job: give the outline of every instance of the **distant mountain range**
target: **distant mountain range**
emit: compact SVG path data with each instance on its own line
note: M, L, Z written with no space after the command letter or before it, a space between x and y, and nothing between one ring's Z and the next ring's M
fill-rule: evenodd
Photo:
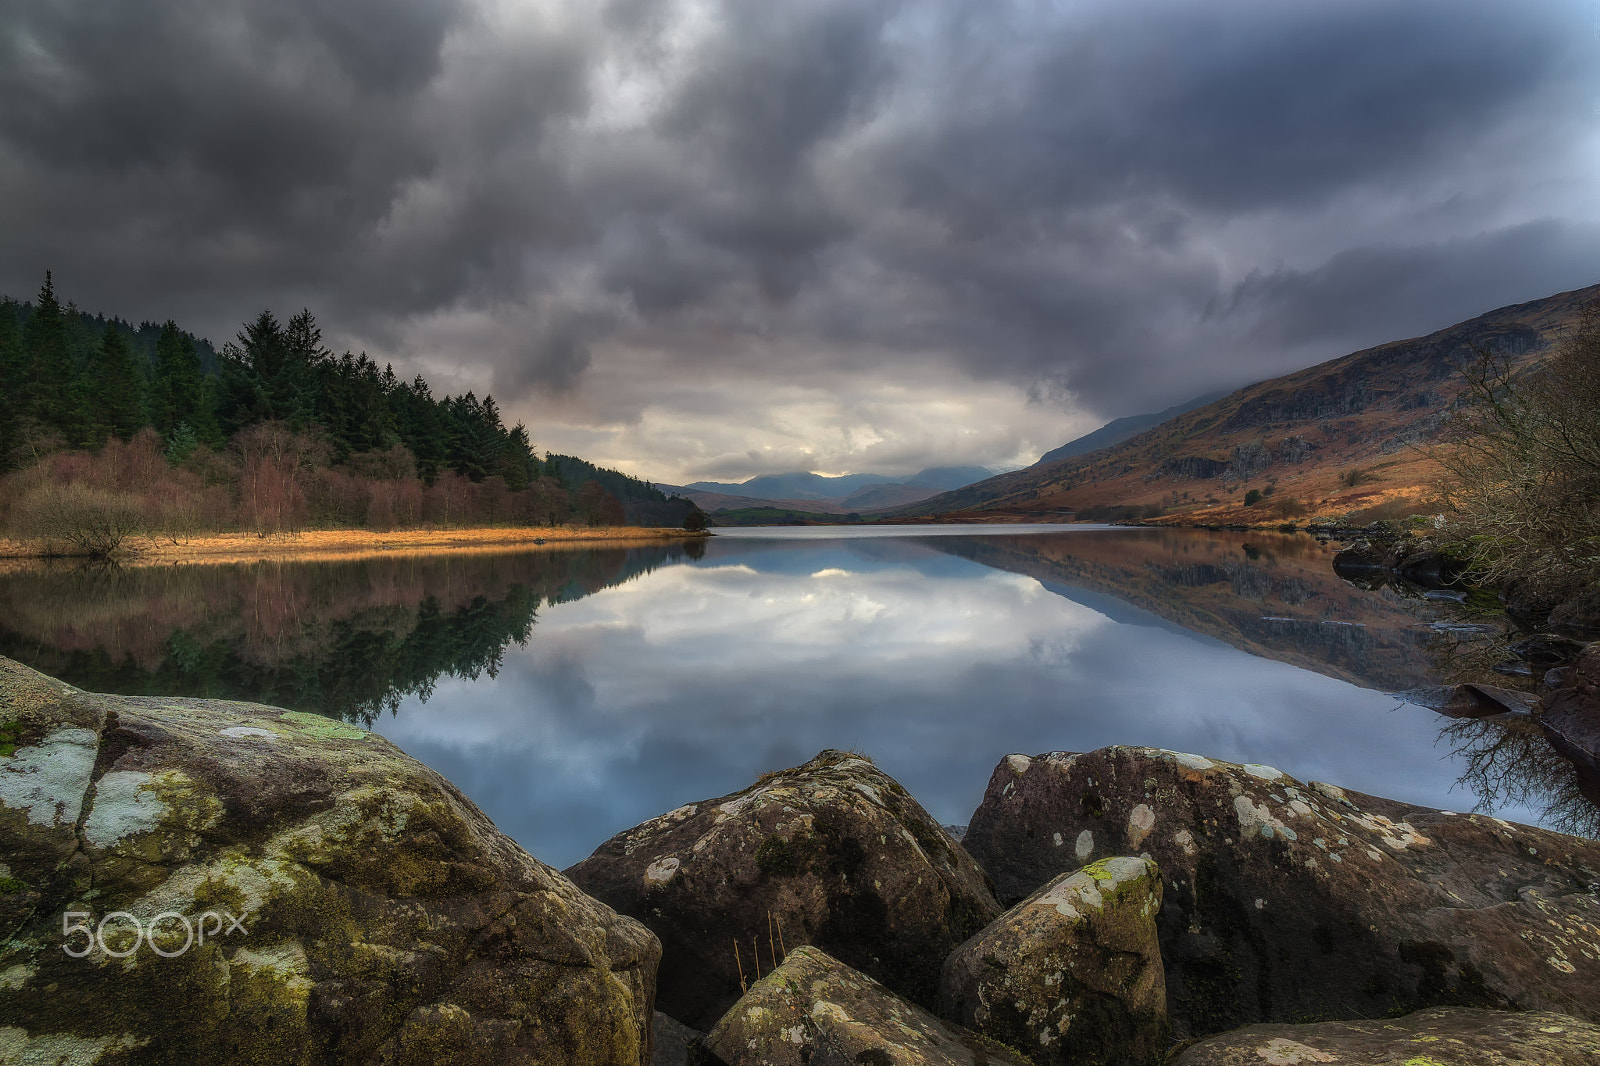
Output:
M1369 518L1422 506L1435 493L1441 471L1422 446L1436 439L1465 384L1459 370L1485 348L1503 351L1521 366L1530 366L1549 353L1600 294L1598 285L1492 311L1426 336L1383 344L1238 390L1162 418L1158 424L1122 436L1141 416L1115 422L1048 454L1032 467L998 475L894 510L894 517L1032 521L1076 517L1158 517L1198 523L1252 523L1348 514Z
M739 483L702 481L679 487L659 486L667 491L675 491L711 514L718 510L769 507L837 514L872 511L907 505L991 477L994 471L978 466L929 467L908 478L865 473L829 477L808 472L761 475Z

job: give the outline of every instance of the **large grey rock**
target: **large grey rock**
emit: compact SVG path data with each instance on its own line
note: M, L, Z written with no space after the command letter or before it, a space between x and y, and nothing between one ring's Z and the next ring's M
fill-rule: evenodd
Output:
M521 850L447 782L376 735L319 716L242 703L91 695L0 658L0 926L0 1062L350 1064L647 1063L658 944L645 927L615 913Z
M1436 1008L1391 1020L1337 1021L1303 1024L1258 1024L1214 1036L1187 1047L1168 1062L1172 1066L1472 1066L1591 1066L1600 1061L1600 1026L1562 1015L1539 1012L1515 1013L1464 1008Z
M1040 1066L1143 1066L1160 1060L1167 1046L1166 996L1156 923L1162 892L1160 870L1146 858L1107 858L1052 881L955 950L944 965L941 987L941 1014L1029 1055Z
M930 1007L937 998L939 968L949 951L990 922L1000 911L987 879L971 858L900 785L860 756L827 750L802 766L772 774L739 793L686 806L615 836L566 873L584 890L650 926L663 942L659 1003L662 1011L696 1028L709 1028L740 997L741 985L770 971L783 950L810 943L880 980L906 997Z
M1101 857L1133 852L1152 856L1165 878L1160 927L1170 1018L1178 1036L1212 1033L1251 1022L1326 1017L1379 1017L1398 1011L1448 1004L1550 1010L1600 1021L1600 898L1600 843L1480 816L1417 809L1325 785L1302 783L1268 766L1236 764L1149 748L1115 747L1078 755L1009 756L998 765L968 832L967 846L993 875L1003 900L1019 899L1062 872Z
M727 1013L707 1037L707 1048L731 1066L1021 1066L1029 1060L994 1042L942 1020L899 997L874 980L810 946L792 950L779 967L756 983Z

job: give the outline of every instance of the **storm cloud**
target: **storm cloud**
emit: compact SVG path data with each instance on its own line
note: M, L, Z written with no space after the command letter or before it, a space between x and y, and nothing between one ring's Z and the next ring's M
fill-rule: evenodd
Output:
M1599 279L1600 43L1592 4L1343 0L1114 3L615 0L611 4L506 0L0 0L0 292L28 298L47 267L78 305L137 320L173 318L220 341L261 308L313 308L331 340L428 376L437 389L491 390L543 447L577 452L659 480L726 479L785 469L908 471L936 463L1020 464L1111 417L1149 410Z

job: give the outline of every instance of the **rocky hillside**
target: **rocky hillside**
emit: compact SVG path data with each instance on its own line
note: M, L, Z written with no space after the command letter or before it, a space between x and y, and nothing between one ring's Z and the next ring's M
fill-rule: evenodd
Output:
M1273 523L1309 516L1329 516L1426 501L1440 471L1420 446L1436 438L1463 386L1460 368L1482 348L1500 349L1529 364L1550 352L1600 292L1600 285L1498 309L1423 337L1389 343L1243 388L1112 446L1084 455L1040 462L900 509L905 517L1037 520L1064 517L1166 517L1172 521ZM1252 506L1244 503L1251 488L1262 494Z

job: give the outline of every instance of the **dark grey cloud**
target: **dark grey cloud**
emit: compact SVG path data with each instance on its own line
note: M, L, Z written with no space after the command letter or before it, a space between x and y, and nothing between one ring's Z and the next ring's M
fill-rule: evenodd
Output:
M1600 61L1591 8L1572 2L1318 0L1077 4L714 0L490 3L485 0L0 0L0 291L27 296L48 267L81 305L137 318L170 316L219 337L260 308L312 306L333 338L460 386L493 387L555 444L578 441L614 461L648 448L656 476L806 461L837 470L879 459L998 462L1048 448L1092 420L1159 407L1405 333L1423 332L1496 305L1597 281L1597 214L1591 193Z

